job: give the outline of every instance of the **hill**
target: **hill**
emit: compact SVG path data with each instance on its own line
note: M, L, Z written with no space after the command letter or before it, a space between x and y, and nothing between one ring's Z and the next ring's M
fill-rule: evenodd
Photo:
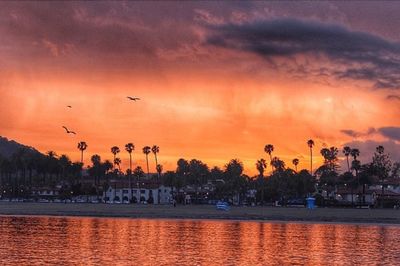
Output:
M8 158L10 157L19 150L21 149L25 149L30 151L34 153L41 153L35 149L35 148L21 144L13 140L9 140L5 137L0 136L0 156L6 157Z

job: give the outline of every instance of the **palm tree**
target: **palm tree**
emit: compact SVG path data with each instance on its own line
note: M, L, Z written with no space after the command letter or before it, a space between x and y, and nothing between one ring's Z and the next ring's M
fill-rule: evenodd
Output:
M307 144L310 150L310 174L313 175L312 160L312 149L315 144L313 140L311 139L310 138L307 142Z
M292 162L295 167L296 173L297 171L297 166L299 163L299 159L296 158L292 160Z
M151 148L149 146L145 146L144 148L143 146L143 152L146 156L147 170L147 177L149 180L149 166L148 159L148 155L151 151Z
M102 174L104 174L104 177L108 178L106 180L107 184L109 181L109 176L108 174L111 169L113 169L113 163L109 160L105 160L105 161L102 165Z
M361 164L359 160L355 159L352 162L352 169L355 170L356 177L357 181L357 192L359 204L361 205L361 199L359 191L360 182L359 178L359 174L358 173L361 168ZM363 192L364 194L364 191Z
M355 172L355 173L357 181L357 192L359 189L360 184L359 180L359 176L358 173L361 167L360 161L356 159L360 155L360 153L359 149L354 148L350 150L350 154L353 158L352 165L351 169L356 171ZM358 196L360 196L359 193ZM360 200L360 198L358 199ZM358 202L360 203L360 201Z
M92 154L91 161L94 167L95 166L96 166L100 164L101 163L101 159L100 155L96 154L94 154L93 156Z
M81 152L81 162L83 165L83 154L84 150L86 150L88 146L86 142L82 141L80 142L79 142L77 147Z
M345 146L343 149L342 153L343 151L343 153L346 157L348 169L348 172L350 172L349 156L350 155L352 150L349 146Z
M125 145L125 149L129 154L130 159L129 178L129 184L131 190L132 187L131 183L132 169L132 152L134 151L135 147L133 143L128 143Z
M264 172L267 166L266 160L262 158L256 161L256 167L259 172L259 178L261 185L261 204L263 204L264 198L264 182L265 184L264 176Z
M256 167L259 172L259 176L263 178L265 169L266 169L267 165L266 160L262 158L258 160L257 159L256 166Z
M161 164L157 164L156 169L159 177L160 175L161 177L161 174L163 170L163 166Z
M64 154L60 156L58 160L62 171L62 178L65 179L66 179L66 170L71 164L71 162L68 156Z
M267 144L266 146L265 144L264 150L268 155L269 153L270 161L271 166L272 166L271 161L272 163L272 153L274 150L274 146L271 144Z
M114 156L114 161L113 159L114 165L114 169L115 167L116 154L120 152L120 151L119 147L115 146L113 146L112 148L111 146L111 151Z
M155 145L153 145L153 148L152 146L151 150L153 153L155 157L156 167L157 169L158 164L157 157L157 153L159 153L159 147ZM158 175L158 179L160 179L160 175L159 171L157 171Z
M101 164L101 159L100 155L96 154L95 154L91 156L92 168L93 173L94 171L94 183L96 191L97 198L99 199L99 192L98 185L100 184Z
M321 154L324 158L324 166L331 171L336 171L334 170L338 168L337 163L338 159L337 156L339 152L337 148L333 146L329 148L322 148L320 152Z
M350 154L353 158L353 160L356 160L357 158L360 154L360 153L359 149L353 148L355 149L351 149Z
M271 164L278 173L282 172L285 168L285 164L284 161L280 160L278 157L274 157L271 162Z
M94 178L95 184L96 186L99 182L100 169L101 163L101 159L100 155L96 154L95 154L91 156L92 167L94 174Z
M384 195L384 179L388 177L388 173L390 170L391 164L388 155L384 155L384 147L380 145L376 148L376 152L374 155L373 160L373 164L375 165L377 172L378 176L380 176L381 185L382 189L381 194L382 195L381 206L382 208L384 205L384 199L383 201Z
M81 152L81 163L83 169L83 154L84 150L86 150L88 146L86 142L82 141L78 143L77 147ZM83 170L82 168L81 175L81 179L83 175L83 173L82 175Z
M117 158L114 159L114 165L117 165L119 170L121 170L120 166L121 162L121 159L117 157Z

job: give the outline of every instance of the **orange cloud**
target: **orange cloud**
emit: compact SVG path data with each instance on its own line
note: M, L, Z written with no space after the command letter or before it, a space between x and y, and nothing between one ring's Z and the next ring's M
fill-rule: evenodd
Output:
M388 89L371 90L371 81L353 78L364 73L350 73L351 77L339 78L332 73L344 67L327 56L298 54L290 58L267 58L245 50L228 49L207 44L208 28L203 24L221 25L226 22L243 23L251 22L253 12L230 7L220 13L203 3L184 3L182 17L160 15L150 19L139 12L144 10L169 14L175 11L164 5L155 11L153 4L129 3L125 6L116 4L113 13L107 3L91 8L90 3L67 3L39 5L11 4L3 5L0 21L0 35L9 37L0 41L0 134L36 148L43 152L50 150L70 155L73 160L79 160L78 141L86 141L89 145L85 155L85 164L90 164L90 156L96 153L107 159L113 158L109 148L115 145L120 146L123 169L127 166L128 154L122 150L126 142L133 142L137 148L133 155L135 164L144 166L144 155L140 152L143 146L156 144L160 146L160 161L166 170L175 169L178 158L199 159L211 165L222 166L234 157L243 160L247 174L256 174L255 163L258 158L267 157L263 150L265 144L272 143L275 147L274 155L284 159L289 167L294 157L298 157L302 168L309 168L309 151L305 141L312 137L315 141L315 165L323 161L318 152L324 145L340 146L355 139L340 132L344 129L364 131L369 128L392 127L399 123L399 107L396 101L387 99ZM76 136L67 135L62 128L63 124L77 132ZM127 95L141 97L139 102L131 102L126 99ZM376 141L383 141L382 135L367 136ZM256 12L257 19L261 19L263 13ZM334 44L330 44L330 52L334 51ZM151 160L153 172L155 167Z

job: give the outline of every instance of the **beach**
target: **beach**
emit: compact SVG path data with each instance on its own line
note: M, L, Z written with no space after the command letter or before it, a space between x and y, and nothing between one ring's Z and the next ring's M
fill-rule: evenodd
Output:
M370 223L383 224L400 224L400 210L388 209L354 209L332 208L318 208L311 210L305 208L289 207L265 207L261 206L253 207L231 207L229 211L216 210L215 206L211 205L178 205L174 207L171 205L150 205L128 204L101 204L79 203L39 203L17 202L0 202L0 215L21 215L44 216L71 216L94 217L114 217L137 218L164 219L211 219L234 220L246 220L269 221L302 222L361 223L360 224Z

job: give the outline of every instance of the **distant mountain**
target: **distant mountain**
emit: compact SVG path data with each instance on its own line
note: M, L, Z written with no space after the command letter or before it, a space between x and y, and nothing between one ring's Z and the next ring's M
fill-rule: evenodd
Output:
M35 149L35 148L21 144L13 140L9 140L5 137L0 136L0 154L1 156L9 158L10 157L19 150L22 149L26 149L32 152L37 153L41 153Z

